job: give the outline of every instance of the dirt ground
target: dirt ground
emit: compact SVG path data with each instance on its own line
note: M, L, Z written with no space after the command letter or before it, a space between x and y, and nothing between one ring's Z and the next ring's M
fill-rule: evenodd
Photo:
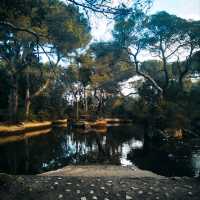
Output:
M140 170L123 167L111 166L88 166L74 167L69 167L39 175L27 176L11 176L4 174L0 174L0 200L54 200L58 199L65 200L147 200L164 200L168 199L173 200L200 200L200 180L192 178L184 177L181 178L177 177L168 178L156 175L150 172L147 172Z
M133 177L149 177L160 178L163 176L160 176L152 172L138 169L134 166L126 166L106 165L80 165L76 166L72 165L70 167L70 165L54 171L51 171L41 174L43 176L73 176L90 177Z

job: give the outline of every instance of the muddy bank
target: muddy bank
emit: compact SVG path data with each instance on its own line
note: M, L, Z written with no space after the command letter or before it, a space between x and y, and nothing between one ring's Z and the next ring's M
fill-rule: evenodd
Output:
M23 122L16 124L8 124L0 123L0 136L5 136L21 134L32 131L34 131L46 129L52 126L53 125L59 125L66 124L67 126L67 119L62 119L64 120L45 121L39 121L27 122Z

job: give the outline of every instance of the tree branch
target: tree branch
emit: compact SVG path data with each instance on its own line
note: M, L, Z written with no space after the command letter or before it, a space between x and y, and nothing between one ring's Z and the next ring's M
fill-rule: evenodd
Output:
M50 83L50 79L47 79L45 83L44 82L44 86L43 84L33 95L31 95L30 99L34 98L35 97L40 95L43 91L47 89Z
M45 35L39 34L31 30L26 28L22 28L18 27L11 23L6 21L0 21L0 25L9 27L10 28L17 31L26 32L32 35L37 39L39 39L39 37L45 37Z
M128 51L128 54L132 56L133 56L134 60L134 63L136 67L136 73L141 76L143 77L151 83L152 85L160 94L162 97L163 91L163 90L156 82L151 76L139 70L139 63L137 59L138 52L135 54L131 53L133 52Z

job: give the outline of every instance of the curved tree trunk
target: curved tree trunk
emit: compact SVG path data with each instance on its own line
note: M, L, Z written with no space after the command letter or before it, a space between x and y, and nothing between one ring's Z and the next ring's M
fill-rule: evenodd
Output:
M144 78L149 81L152 85L158 92L160 99L162 99L163 95L163 90L152 77L145 73L141 71L140 71L139 67L139 63L137 59L137 55L133 55L134 59L134 61L136 68L136 73Z
M25 101L25 114L26 120L28 120L30 116L30 111L31 103L34 97L36 97L40 95L49 87L50 83L50 79L47 79L47 81L32 95L30 95L29 80L27 83L27 87Z

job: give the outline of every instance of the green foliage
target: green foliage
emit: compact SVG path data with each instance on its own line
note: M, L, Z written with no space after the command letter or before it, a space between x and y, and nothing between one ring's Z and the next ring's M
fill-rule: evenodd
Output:
M118 44L114 42L102 42L98 43L94 43L91 47L91 49L95 56L95 68L94 66L92 77L91 77L93 84L97 86L97 87L101 87L107 90L109 90L113 92L117 90L118 90L119 85L117 84L122 81L126 80L132 76L134 72L133 71L133 66L128 63L129 59L127 53L118 47Z
M48 34L50 38L55 49L59 52L65 56L70 53L75 49L83 47L89 42L90 38L90 28L88 22L85 17L81 14L79 13L79 9L71 5L66 6L64 3L60 3L54 6L51 6L50 11L46 17L45 22L47 24L48 30ZM59 26L59 30L58 32L58 28Z
M49 99L52 94L55 98L63 100L63 87L61 93L58 93L58 96L50 92L49 87L56 87L59 91L60 89L57 84L60 83L60 78L59 73L63 73L58 67L58 63L63 57L67 59L71 53L80 48L83 48L90 41L90 28L87 19L80 13L78 8L72 5L67 5L57 0L41 0L35 1L30 0L26 1L2 1L0 7L0 59L5 63L7 76L8 86L4 86L8 88L8 93L2 92L2 95L6 95L4 99L7 103L4 109L9 109L10 116L14 116L14 121L25 118L20 113L26 113L27 118L31 111L33 115L38 112L36 108L38 107L30 104L38 104L33 98L44 95L49 105L45 112L52 109L49 107L58 105ZM44 56L48 57L49 63L48 65L42 64L42 60ZM50 59L53 57L58 59L55 63Z
M120 12L116 12L113 33L113 40L106 42L95 42L88 45L91 39L89 22L79 7L56 0L24 0L20 1L2 0L0 7L0 21L9 22L12 26L1 23L0 28L0 120L4 121L10 119L5 114L15 111L19 119L26 119L24 113L29 112L29 119L38 119L61 118L76 112L78 114L95 114L99 116L110 116L131 118L148 129L159 129L164 130L168 128L177 129L189 129L193 131L198 128L200 112L200 86L198 81L200 71L199 58L200 37L199 33L199 21L188 21L162 11L150 16L146 16L143 7L148 1L137 1L132 11L125 12L125 6L118 7ZM133 86L138 94L134 96L124 96L121 92L121 83L137 75L142 76L141 80L133 82ZM143 50L154 54L155 59L139 62L138 56ZM95 6L106 2L95 1L89 2L83 1L86 5ZM44 56L48 57L49 63L43 63ZM171 63L170 58L182 57ZM59 61L63 59L65 67L59 65ZM183 60L181 51L188 55ZM163 90L159 93L158 86Z

